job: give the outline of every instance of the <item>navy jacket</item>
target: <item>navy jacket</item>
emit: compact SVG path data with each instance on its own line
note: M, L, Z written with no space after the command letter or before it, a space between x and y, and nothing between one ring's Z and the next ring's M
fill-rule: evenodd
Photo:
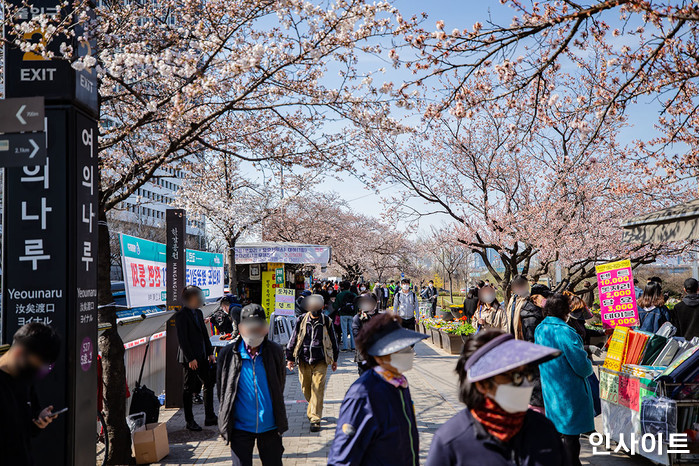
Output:
M672 320L669 310L666 306L662 306L659 308L654 306L647 310L639 306L638 309L639 318L640 322L639 329L647 332L656 333L663 324ZM678 326L673 323L676 328Z
M413 403L408 388L397 388L387 382L373 370L367 370L352 385L347 392L340 409L335 437L329 453L328 465L377 466L417 466L419 462L419 452L418 433Z
M438 429L434 436L427 460L426 466L569 466L560 437L553 424L541 414L531 410L527 411L522 429L507 443L503 443L489 434L481 424L474 419L469 410L465 409L457 414Z

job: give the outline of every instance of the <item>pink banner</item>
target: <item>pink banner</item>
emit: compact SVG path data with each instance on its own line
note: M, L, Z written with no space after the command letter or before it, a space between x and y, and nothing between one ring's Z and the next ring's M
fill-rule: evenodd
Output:
M638 316L632 270L630 260L624 260L596 266L601 315L601 319L605 328L620 326L630 327L638 325Z

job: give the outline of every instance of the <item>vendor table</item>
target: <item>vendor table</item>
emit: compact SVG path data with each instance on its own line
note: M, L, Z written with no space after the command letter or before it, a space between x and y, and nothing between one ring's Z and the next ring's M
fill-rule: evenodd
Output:
M662 384L657 388L656 383L651 380L632 375L625 372L615 371L602 367L600 371L600 392L603 426L603 433L616 442L620 442L623 435L625 445L629 445L632 433L637 438L641 438L641 429L640 408L644 397L656 397L656 392L665 393L666 387ZM688 464L696 464L696 459L684 464L685 458L677 454L667 454L667 444L660 455L657 451L651 452L639 450L637 454L663 465ZM699 407L699 400L677 400L678 420L682 415L682 410L691 409ZM699 452L699 444L690 442L688 446L692 457Z

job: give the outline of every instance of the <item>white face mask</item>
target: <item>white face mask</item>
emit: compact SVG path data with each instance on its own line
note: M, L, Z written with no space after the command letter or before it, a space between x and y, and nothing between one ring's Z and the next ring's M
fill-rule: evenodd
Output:
M407 284L402 285L401 287L404 291L408 291L410 288L411 287Z
M390 364L401 374L405 373L413 367L413 365L415 354L412 350L408 352L402 352L392 353L390 356Z
M499 384L496 389L495 395L493 396L488 395L505 411L509 413L518 413L527 411L533 390L533 385L526 384L526 382L519 386L516 386L512 384Z
M264 340L264 335L261 336L257 335L251 335L249 336L242 336L242 338L246 345L251 348L255 348L261 345Z
M366 287L362 286L360 289L361 292L366 291Z
M431 288L433 288L433 284L431 284L427 285Z

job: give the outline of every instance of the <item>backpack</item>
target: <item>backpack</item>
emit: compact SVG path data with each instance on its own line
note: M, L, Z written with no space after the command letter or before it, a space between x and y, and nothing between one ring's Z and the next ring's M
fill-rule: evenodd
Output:
M158 422L160 406L161 406L159 399L154 392L141 383L145 362L150 344L150 340L146 347L138 380L134 390L130 407L129 414L134 414L142 412L146 414L146 423L149 424Z
M355 310L353 300L346 297L339 310L340 314L345 315L353 315L355 314Z

